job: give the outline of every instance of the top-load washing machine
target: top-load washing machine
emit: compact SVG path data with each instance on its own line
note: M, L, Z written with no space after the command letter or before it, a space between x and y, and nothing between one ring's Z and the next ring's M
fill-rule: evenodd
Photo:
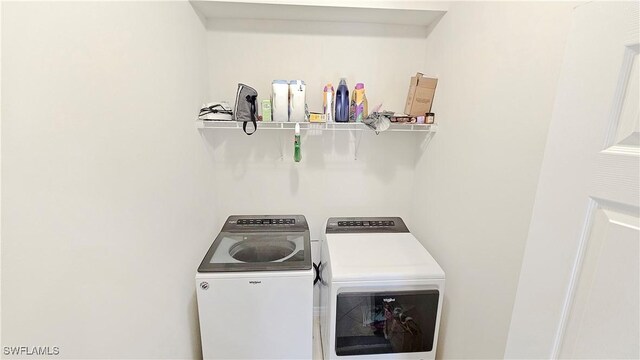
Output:
M209 359L312 359L313 317L313 290L314 272L312 267L309 228L303 215L277 216L254 216L232 216L227 219L221 231L209 249L198 269L196 276L196 288L203 357Z
M409 231L401 218L330 218L327 223L322 245L320 272L321 289L320 318L322 345L325 359L434 359L435 355L445 282L445 274L433 257Z

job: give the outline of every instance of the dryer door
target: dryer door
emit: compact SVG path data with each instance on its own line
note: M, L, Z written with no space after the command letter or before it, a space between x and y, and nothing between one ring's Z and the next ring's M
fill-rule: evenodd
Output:
M350 355L364 355L393 353L428 352L432 350L436 328L439 294L439 290L423 290L419 291L375 292L345 292L337 294L335 345L336 356Z

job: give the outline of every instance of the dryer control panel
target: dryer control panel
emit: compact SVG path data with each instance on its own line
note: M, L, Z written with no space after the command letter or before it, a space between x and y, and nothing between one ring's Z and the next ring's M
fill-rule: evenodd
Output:
M326 228L326 234L335 233L405 233L409 231L404 222L400 217L341 217L337 218L329 218Z

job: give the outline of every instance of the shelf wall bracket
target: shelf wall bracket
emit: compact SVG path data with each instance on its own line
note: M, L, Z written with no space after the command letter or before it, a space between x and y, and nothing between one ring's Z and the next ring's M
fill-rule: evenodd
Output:
M362 131L351 130L351 134L354 141L354 160L358 160L359 150L360 145L362 137Z

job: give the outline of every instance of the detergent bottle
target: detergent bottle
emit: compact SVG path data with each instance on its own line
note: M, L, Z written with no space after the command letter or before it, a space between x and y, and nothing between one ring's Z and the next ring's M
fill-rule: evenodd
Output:
M345 78L341 78L339 85L336 92L335 107L335 122L349 122L349 93Z
M326 122L333 122L334 120L333 111L334 113L334 96L335 94L333 86L330 82L324 87L323 96L323 112L326 116Z
M364 83L357 83L353 94L352 99L350 115L350 120L357 122L362 122L364 118L368 117L368 105L367 100L365 94Z

